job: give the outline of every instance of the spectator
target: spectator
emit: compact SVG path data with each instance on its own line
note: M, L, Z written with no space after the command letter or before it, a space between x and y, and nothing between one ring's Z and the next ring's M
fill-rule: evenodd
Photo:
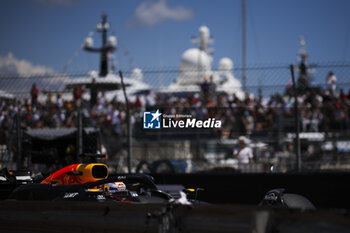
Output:
M97 103L97 99L98 91L96 85L96 79L94 78L93 77L90 89L90 107L93 108L93 106Z
M151 107L155 105L156 105L156 103L155 98L156 98L153 92L154 91L149 90L147 94L146 98L145 102L146 100L146 107Z
M84 92L82 87L79 85L75 87L73 92L74 100L75 104L77 108L80 108L82 99L83 92Z
M57 93L56 98L56 106L59 110L60 109L64 106L64 101L60 93Z
M213 75L211 75L209 79L209 83L208 90L209 101L212 101L214 104L216 101L216 85L213 79Z
M336 77L332 71L330 71L327 76L326 80L327 84L327 88L331 94L332 97L335 97L336 95L336 79L337 81Z
M209 85L208 78L206 77L204 77L204 81L205 82L201 83L201 88L203 103L206 104L207 104L209 97Z
M299 91L302 93L308 89L308 84L309 86L308 79L308 75L307 68L308 70L306 63L307 55L302 55L301 58L302 59L300 64L299 66L299 70L298 87Z
M39 90L36 85L36 83L33 83L30 93L31 97L31 102L32 108L36 108L38 104L38 100Z
M236 159L237 157L239 165L240 164L246 164L253 163L253 153L251 148L247 146L248 139L246 137L242 136L240 136L239 139L239 148L234 150L233 154Z
M101 91L103 92L99 92L98 97L98 101L99 105L103 106L102 107L102 108L106 108L107 104L107 100L105 95L105 91Z

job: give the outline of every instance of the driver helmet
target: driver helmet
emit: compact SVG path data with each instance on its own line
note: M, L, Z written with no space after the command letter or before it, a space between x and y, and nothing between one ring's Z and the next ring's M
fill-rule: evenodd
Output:
M125 197L128 195L128 191L125 184L122 182L112 182L104 185L103 190L104 194L106 197L117 198Z

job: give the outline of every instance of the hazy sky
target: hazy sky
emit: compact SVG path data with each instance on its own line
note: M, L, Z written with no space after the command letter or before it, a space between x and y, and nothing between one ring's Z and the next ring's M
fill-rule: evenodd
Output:
M75 58L74 53L78 51L86 36L94 30L103 12L107 13L111 28L110 32L117 36L119 40L118 50L115 54L118 61L118 68L127 69L134 65L142 68L177 67L182 53L187 49L194 46L190 43L191 37L196 36L199 26L207 24L216 42L211 46L215 49L213 66L217 67L219 59L223 57L230 57L238 67L242 62L242 0L135 0L131 1L97 0L4 0L0 2L0 26L1 30L0 57L0 72L8 72L17 68L12 63L29 66L34 65L60 72L70 59L74 58L68 68L68 72L85 71L98 68L98 56L81 50ZM288 64L295 62L299 48L299 35L305 35L310 61L350 61L350 0L247 0L248 51L247 60L248 64ZM100 34L96 32L94 36L96 46L100 44Z

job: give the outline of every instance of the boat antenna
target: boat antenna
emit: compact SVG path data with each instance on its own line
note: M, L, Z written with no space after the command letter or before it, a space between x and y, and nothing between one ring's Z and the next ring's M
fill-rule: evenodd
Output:
M93 48L93 40L90 36L85 39L84 46L83 46L86 51L92 52L96 52L100 53L100 67L99 76L102 77L106 77L108 73L108 54L112 52L116 49L117 44L117 40L115 36L109 36L107 39L107 33L109 28L109 24L107 21L107 15L103 13L102 17L101 22L97 24L96 29L99 32L101 32L102 38L102 47L98 48Z
M246 0L242 0L242 39L242 54L243 72L243 88L244 92L246 92L247 74L247 69L246 65L247 57L247 42L246 44L247 39L246 35L247 33L246 26L247 28L246 21L246 8L247 4Z

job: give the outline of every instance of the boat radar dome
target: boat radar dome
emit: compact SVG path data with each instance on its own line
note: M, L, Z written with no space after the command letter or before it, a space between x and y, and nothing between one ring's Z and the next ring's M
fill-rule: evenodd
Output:
M143 77L143 75L142 70L138 68L134 68L132 71L131 76L130 74L130 78L140 81L142 81Z
M87 37L85 40L83 46L84 44L84 48L92 48L94 44L93 38L91 37Z
M225 57L225 58L220 59L219 64L219 71L221 74L225 74L233 71L233 61L229 58Z
M116 48L117 44L117 38L114 36L109 36L107 42L107 46Z
M202 81L204 76L208 76L211 71L211 68L212 58L209 54L202 50L196 48L192 48L187 50L183 53L183 54L181 58L179 68L180 74L179 81L184 84L187 83L198 83Z

